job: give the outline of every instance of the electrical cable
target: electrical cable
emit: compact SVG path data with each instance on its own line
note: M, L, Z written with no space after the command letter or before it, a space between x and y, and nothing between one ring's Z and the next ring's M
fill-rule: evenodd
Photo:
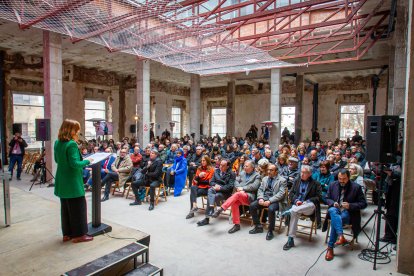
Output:
M326 249L322 251L316 260L308 269L305 274L305 276L307 276L310 270L316 265L323 253L327 251L327 249Z
M135 238L127 238L115 237L110 235L106 232L103 230L104 236L106 236L113 239L124 240L133 240L137 242L139 242L139 240Z

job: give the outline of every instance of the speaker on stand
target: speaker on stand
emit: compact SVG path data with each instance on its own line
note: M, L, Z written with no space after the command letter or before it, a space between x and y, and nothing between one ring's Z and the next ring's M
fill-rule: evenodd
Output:
M48 173L50 174L52 178L50 179L54 179L54 177L52 173L46 166L46 155L44 155L45 149L45 141L50 141L50 119L37 119L35 120L36 132L36 141L42 141L41 155L43 156L41 161L40 174L40 181L36 183L37 176L33 179L32 184L28 191L30 191L35 183L38 184L45 184L49 181L46 178ZM48 185L53 187L53 184Z

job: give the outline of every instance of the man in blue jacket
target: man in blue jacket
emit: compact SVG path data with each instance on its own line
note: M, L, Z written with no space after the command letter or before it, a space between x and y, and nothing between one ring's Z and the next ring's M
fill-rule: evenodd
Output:
M351 224L354 237L357 237L361 230L361 217L360 210L367 208L367 203L364 194L360 185L350 180L350 172L345 169L341 169L338 175L338 181L333 182L329 187L326 198L326 202L329 207L327 217L329 216L331 220L331 229L327 252L325 258L327 261L331 261L334 257L334 250L333 252L334 245L345 245L348 243L343 234L343 225L347 224ZM324 225L324 230L326 230L326 225Z

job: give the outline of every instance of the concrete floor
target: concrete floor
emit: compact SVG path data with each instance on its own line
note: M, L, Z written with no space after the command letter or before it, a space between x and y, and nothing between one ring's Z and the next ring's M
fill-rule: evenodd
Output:
M142 231L151 235L150 253L150 261L164 268L166 275L304 275L308 268L315 262L319 255L326 247L324 243L326 233L319 231L311 243L306 238L299 236L295 240L296 247L286 252L281 249L287 239L284 230L282 234L276 234L272 241L265 241L265 233L253 235L248 234L250 226L242 223L242 230L231 235L226 232L232 226L229 222L228 217L224 216L212 221L210 225L198 227L196 222L204 217L202 210L192 219L186 221L185 217L189 209L189 193L185 190L182 196L175 198L169 195L167 203L160 200L154 211L149 212L147 202L140 206L128 206L132 199L127 200L118 196L111 196L110 200L102 203L102 216L107 222L111 222ZM335 250L335 259L331 262L326 262L323 254L308 275L359 275L397 275L396 270L395 252L392 252L391 263L377 266L377 271L373 271L371 263L360 260L358 256L361 250L367 246L367 238L362 233L359 237L359 243L352 252L347 246ZM53 194L53 188L35 186L31 192L34 194L58 203L58 199ZM12 181L12 186L27 191L29 187L29 176L25 175L22 181ZM371 206L364 211L363 221L367 220L375 207ZM12 197L13 208L21 208L24 213L24 204L15 204ZM91 194L87 193L87 199L91 201Z

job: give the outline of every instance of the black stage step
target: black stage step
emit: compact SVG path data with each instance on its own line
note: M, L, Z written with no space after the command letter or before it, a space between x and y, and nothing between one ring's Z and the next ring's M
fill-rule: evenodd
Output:
M121 263L134 259L134 268L138 267L137 257L140 256L142 257L142 263L148 263L149 259L148 253L148 247L142 244L135 242L97 259L86 264L82 266L67 272L62 275L72 276L89 275L100 275L108 271Z
M159 274L161 276L163 276L163 268L160 268L150 263L143 263L135 269L124 275L127 276L151 276Z

